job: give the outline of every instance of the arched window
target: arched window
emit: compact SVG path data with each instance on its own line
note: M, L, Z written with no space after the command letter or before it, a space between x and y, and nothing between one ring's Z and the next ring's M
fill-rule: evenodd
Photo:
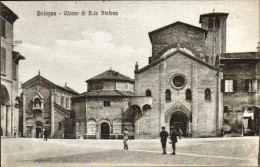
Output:
M165 92L165 98L166 102L170 102L171 100L171 92L168 88Z
M216 28L220 28L220 18L216 18L215 21L215 26Z
M213 28L213 19L211 17L209 20L209 28Z
M151 97L152 95L150 90L147 90L146 92L146 96Z
M192 99L192 94L190 89L187 89L186 92L186 100L191 101Z
M34 101L34 107L41 107L41 100L38 98L37 97Z
M205 91L205 101L206 101L210 102L211 100L211 92L209 88L208 87Z

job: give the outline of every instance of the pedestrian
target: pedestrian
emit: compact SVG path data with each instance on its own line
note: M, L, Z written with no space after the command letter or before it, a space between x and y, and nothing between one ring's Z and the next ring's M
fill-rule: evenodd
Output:
M180 141L182 134L183 136L183 133L181 129L180 127L178 131L179 131L179 139Z
M176 148L177 138L177 134L176 130L174 126L171 126L171 132L170 137L173 151L172 155L175 155L176 153Z
M161 142L162 146L163 152L162 154L166 154L166 147L167 139L169 135L167 131L165 131L165 127L162 127L162 131L160 133Z
M131 139L129 133L125 127L123 134L124 140L124 149L127 150L128 150L128 139L132 140Z
M48 141L47 140L48 136L48 132L45 128L44 133L44 140Z

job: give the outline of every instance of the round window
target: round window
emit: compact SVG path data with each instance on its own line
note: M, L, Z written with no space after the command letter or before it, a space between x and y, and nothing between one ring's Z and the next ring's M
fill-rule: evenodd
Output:
M172 82L172 83L175 88L179 88L179 89L185 86L186 81L184 76L180 75L175 75L174 77L173 75Z

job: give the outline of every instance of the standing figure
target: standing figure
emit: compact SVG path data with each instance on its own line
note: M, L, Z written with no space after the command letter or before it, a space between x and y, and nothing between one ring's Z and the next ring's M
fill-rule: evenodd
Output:
M123 134L124 140L124 149L127 150L128 150L128 139L131 139L129 135L129 133L125 127Z
M162 131L160 133L161 142L162 146L163 152L162 154L166 154L166 148L167 138L169 135L167 131L165 131L165 127L162 127Z
M48 132L45 128L44 133L44 140L48 141L47 140L48 136Z
M176 145L175 145L177 141L177 134L176 130L174 126L172 126L171 129L170 140L171 138L173 152L172 155L173 155L177 154L175 153L176 147Z
M183 136L183 133L180 127L179 129L179 139L180 141L182 134Z

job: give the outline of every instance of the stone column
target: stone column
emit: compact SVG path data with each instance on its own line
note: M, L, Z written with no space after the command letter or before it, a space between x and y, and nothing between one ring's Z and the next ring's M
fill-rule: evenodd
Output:
M159 69L159 80L160 78L159 85L159 112L160 120L158 129L160 133L161 130L161 127L164 126L165 126L165 74L166 62L164 61L160 64Z
M198 130L197 126L198 122L196 121L198 121L197 117L198 113L197 108L197 101L198 97L197 92L197 64L193 63L192 65L191 63L191 72L192 82L191 86L192 92L192 103L191 107L192 117L192 124L191 126L192 130L191 128L192 137L196 137L197 135L197 130Z
M51 90L51 132L50 137L53 137L55 128L55 111L54 106L55 98L54 100L55 95L55 91L53 90Z
M23 135L24 137L27 136L26 120L26 96L24 92L23 97Z

